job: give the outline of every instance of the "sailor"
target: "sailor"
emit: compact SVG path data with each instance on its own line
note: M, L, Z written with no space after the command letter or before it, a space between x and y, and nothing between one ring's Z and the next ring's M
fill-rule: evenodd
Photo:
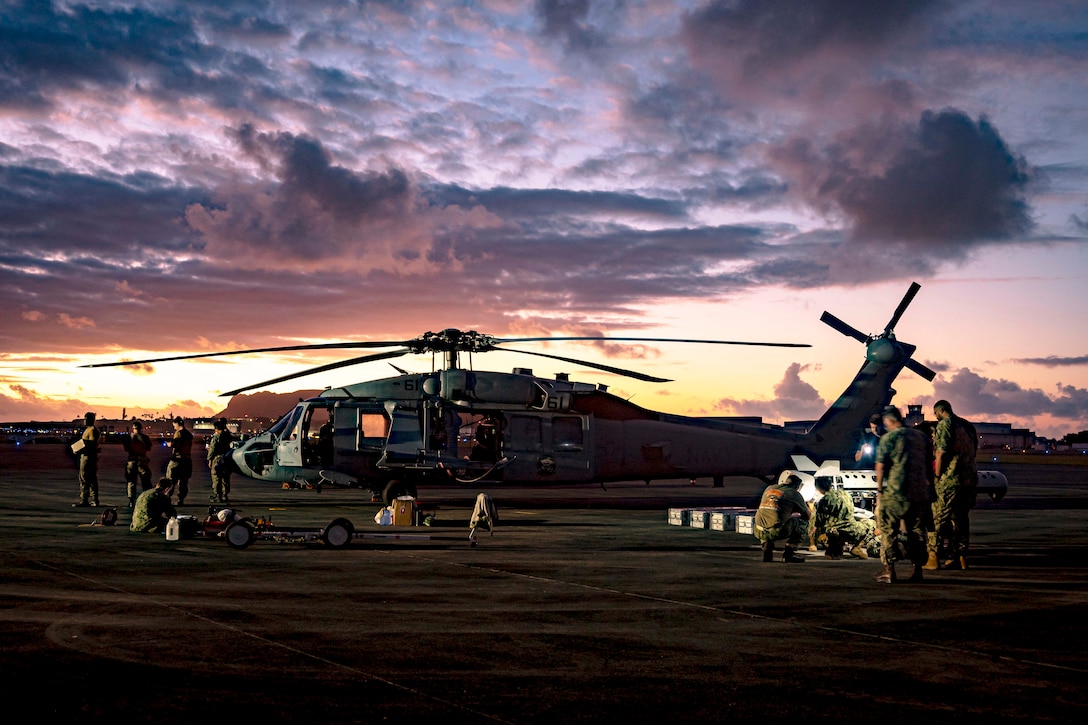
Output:
M761 541L764 563L773 561L774 544L776 540L785 539L787 543L784 549L783 561L787 563L802 563L806 560L795 552L807 534L810 512L808 505L799 491L799 487L802 481L795 471L787 470L781 473L777 483L767 487L763 493L755 519L754 534Z
M213 423L214 432L207 446L207 457L212 483L212 489L211 502L229 503L231 468L230 455L233 437L227 427L227 419L221 418Z
M815 485L822 495L816 506L814 525L816 535L826 535L827 541L826 558L837 559L842 557L845 543L853 545L850 553L857 558L864 559L868 558L867 546L875 537L875 524L870 520L858 520L854 514L853 500L844 490L831 485L831 476L816 476Z
M870 417L866 430L861 434L856 452L854 457L856 469L868 470L873 468L877 446L883 433L881 414L877 413Z
M192 457L193 435L185 426L182 418L178 416L173 419L174 433L172 440L172 452L170 461L167 468L167 475L177 487L178 505L183 505L188 492L188 483L192 473Z
M92 412L87 412L84 417L84 428L80 440L83 445L79 453L79 501L72 506L86 507L99 505L99 493L98 470L99 447L101 439L101 431L95 426L96 414Z
M897 580L894 564L898 549L895 544L901 528L906 530L906 548L913 565L913 572L908 582L922 582L926 551L923 507L928 505L926 468L927 462L925 435L913 428L905 427L900 411L894 406L887 406L883 414L883 421L887 431L881 439L875 464L878 493L876 512L881 541L881 559L885 569L876 576L877 582L894 584Z
M123 442L123 446L127 453L127 458L125 466L125 476L127 483L128 504L129 508L133 508L138 494L151 488L151 472L149 454L151 447L150 437L142 432L142 423L134 420L131 425L131 432Z
M136 501L130 524L130 530L134 532L153 533L159 533L163 532L169 519L177 516L176 511L171 504L171 494L174 483L168 478L164 477L159 479L155 487L140 494Z
M928 568L935 568L939 543L947 540L947 550L940 568L951 569L966 569L969 544L969 514L975 503L978 478L976 459L978 439L973 425L955 414L948 400L939 400L934 405L934 413L938 420L933 439L936 477L936 500L933 505L935 535L930 539Z

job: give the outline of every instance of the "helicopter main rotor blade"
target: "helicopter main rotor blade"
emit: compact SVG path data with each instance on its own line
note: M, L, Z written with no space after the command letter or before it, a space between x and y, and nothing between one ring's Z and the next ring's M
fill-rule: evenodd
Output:
M367 362L398 357L410 353L408 348L363 356L324 365L272 379L220 394L220 397L232 396L242 392L318 373Z
M904 296L885 329L883 334L887 335L892 332L902 315L917 293L920 289L920 285L916 282L912 282L907 292Z
M638 372L592 362L549 354L506 348L496 348L492 350L499 351L503 351L549 358L571 363L590 367L604 371L648 382L670 382L671 380L652 376Z
M505 339L495 338L494 342L499 344L550 341L598 341L621 342L647 342L712 344L758 346L798 348L803 347L811 347L811 344L795 343L761 342L695 339L654 338L642 337L614 337L592 336L566 336L562 337L547 337L515 338Z
M334 349L361 349L377 347L403 346L408 345L410 341L355 341L347 342L297 345L192 354L137 360L90 364L79 366L85 368L92 368L146 364L170 361L201 358L260 353Z
M864 344L870 343L870 337L826 311L821 316L820 320L842 334L855 339Z

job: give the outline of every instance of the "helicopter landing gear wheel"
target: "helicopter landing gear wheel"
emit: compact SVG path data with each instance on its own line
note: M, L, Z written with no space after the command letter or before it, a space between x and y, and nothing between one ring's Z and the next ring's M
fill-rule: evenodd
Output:
M386 505L392 505L393 501L400 496L408 495L416 499L417 495L417 490L414 484L397 479L393 479L384 487L382 498Z
M236 549L243 549L249 546L255 538L255 533L252 525L244 521L237 521L230 524L225 530L224 535L229 546Z
M329 523L321 533L321 539L325 544L331 548L342 548L348 545L354 537L355 530L352 523L348 520L344 518L338 518Z

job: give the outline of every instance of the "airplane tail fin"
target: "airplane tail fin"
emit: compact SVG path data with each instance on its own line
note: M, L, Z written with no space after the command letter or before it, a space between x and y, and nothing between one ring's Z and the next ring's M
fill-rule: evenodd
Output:
M791 456L794 468L801 472L812 473L818 470L819 466L806 455L795 454Z

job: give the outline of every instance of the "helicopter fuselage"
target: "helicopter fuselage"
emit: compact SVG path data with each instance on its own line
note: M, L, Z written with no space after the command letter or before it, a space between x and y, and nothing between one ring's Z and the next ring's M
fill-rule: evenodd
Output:
M325 391L321 396L303 401L267 431L245 442L233 454L240 472L258 479L295 483L341 480L383 491L395 479L409 488L434 476L466 482L482 478L509 483L581 482L742 475L776 468L804 441L804 435L743 422L672 415L644 409L591 384L539 378L524 370L504 373L450 369L428 374L410 374Z

